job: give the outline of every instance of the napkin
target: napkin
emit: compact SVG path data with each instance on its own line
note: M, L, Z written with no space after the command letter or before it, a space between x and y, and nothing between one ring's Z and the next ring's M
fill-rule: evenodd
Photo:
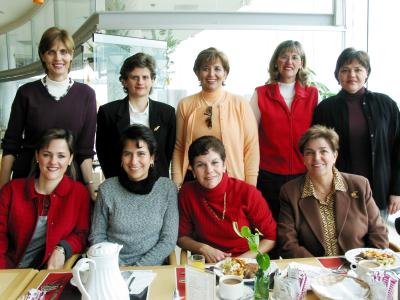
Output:
M397 293L398 283L399 279L395 273L388 271L373 271L370 275L365 278L366 282L370 285L372 297L370 298L373 300L388 300L397 299Z
M318 279L312 282L312 287L314 291L318 296L323 297L334 300L340 300L344 299L359 300L365 299L369 293L369 287L361 285L358 281L351 277L343 276L341 280L329 281L331 280L322 281ZM331 276L342 276L340 275L334 274Z
M30 289L26 295L22 297L18 298L18 300L44 300L46 292L36 289Z
M286 300L300 300L304 298L306 291L306 286L309 280L306 273L304 271L296 269L291 269L287 268L281 272L283 273L277 273L274 278L273 299Z
M123 277L124 277L126 283L128 284L130 281L130 285L128 287L130 295L131 294L138 294L142 293L145 288L149 286L154 279L156 275L156 273L150 270L130 270L128 271L124 271Z
M326 268L312 266L310 265L293 262L288 264L287 268L287 272L290 273L301 271L306 274L308 279L310 279L306 281L305 290L310 290L311 288L310 284L312 279L324 274L328 274L331 273L331 270Z

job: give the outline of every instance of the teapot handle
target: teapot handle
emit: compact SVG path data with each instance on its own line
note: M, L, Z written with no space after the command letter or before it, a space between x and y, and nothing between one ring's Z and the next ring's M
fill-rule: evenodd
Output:
M94 261L94 260L86 258L81 258L72 269L73 276L75 279L77 286L83 297L81 298L84 299L91 300L91 298L89 294L83 284L80 276L80 272L83 268L83 270L87 269L87 264L90 264L89 269L91 272L95 270L96 269L96 265Z

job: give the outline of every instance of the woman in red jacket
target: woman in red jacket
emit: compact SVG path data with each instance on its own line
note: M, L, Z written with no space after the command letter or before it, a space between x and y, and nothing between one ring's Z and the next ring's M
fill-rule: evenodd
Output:
M310 127L314 110L318 102L318 90L314 87L308 85L308 72L305 53L301 44L297 41L287 40L278 45L269 63L269 79L267 84L256 88L250 103L256 117L259 127L260 165L257 187L266 199L274 217L277 221L279 214L279 195L280 189L283 184L305 172L301 154L298 148L298 142L303 133Z
M253 230L258 229L263 235L260 245L260 251L267 252L274 248L276 237L276 224L268 207L260 192L253 186L241 180L229 177L226 172L225 150L221 141L213 136L203 136L192 143L188 150L189 161L193 174L196 180L185 183L182 187L179 194L179 229L178 244L181 248L196 253L204 254L207 262L214 263L230 256L237 256L255 258L256 253L250 251L246 240L238 236L233 229L232 223L237 222L239 227L248 226Z
M65 175L73 159L73 136L71 132L63 129L49 129L45 133L38 144L35 153L36 164L32 170L32 176L25 179L15 179L5 185L0 192L0 268L39 268L58 269L63 267L65 260L75 253L82 252L85 248L89 229L90 207L89 195L86 188L80 183Z

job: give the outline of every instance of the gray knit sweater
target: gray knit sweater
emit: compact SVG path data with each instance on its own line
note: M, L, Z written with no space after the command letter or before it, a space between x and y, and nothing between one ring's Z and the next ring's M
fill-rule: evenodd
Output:
M141 195L130 192L123 187L119 182L117 177L113 177L108 179L100 185L96 203L95 205L89 240L91 244L107 241L124 245L120 252L120 264L133 265L161 265L167 256L174 250L177 239L179 217L177 203L177 191L175 186L171 180L167 178L161 177L155 183L152 190L149 194Z

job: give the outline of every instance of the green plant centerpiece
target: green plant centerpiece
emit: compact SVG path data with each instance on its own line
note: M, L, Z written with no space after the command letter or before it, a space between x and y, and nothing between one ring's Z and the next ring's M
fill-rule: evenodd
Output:
M246 239L248 243L250 251L257 253L256 258L257 263L259 267L256 273L254 284L254 295L255 299L269 299L269 273L265 271L267 271L270 265L270 258L268 253L264 253L260 252L259 247L260 237L263 234L256 228L253 234L248 226L244 226L239 230L237 222L233 222L233 227L237 235L241 237Z

